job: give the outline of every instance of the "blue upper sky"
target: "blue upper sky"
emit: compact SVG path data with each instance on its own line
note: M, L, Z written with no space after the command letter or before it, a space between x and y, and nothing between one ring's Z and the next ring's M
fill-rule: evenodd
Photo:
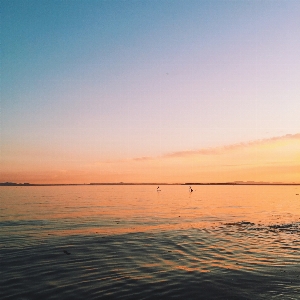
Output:
M98 159L130 157L159 154L227 144L297 133L300 128L300 17L300 1L292 1L129 1L1 1L1 141L3 154L19 152L15 149L50 149L49 161L53 154L72 151L79 161L90 155Z

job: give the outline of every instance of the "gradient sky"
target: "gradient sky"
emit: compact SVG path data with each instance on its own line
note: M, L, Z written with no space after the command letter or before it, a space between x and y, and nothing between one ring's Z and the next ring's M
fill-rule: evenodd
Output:
M176 0L110 1L32 1L1 1L1 162L0 181L44 183L135 182L183 182L252 181L300 182L300 1L225 1Z

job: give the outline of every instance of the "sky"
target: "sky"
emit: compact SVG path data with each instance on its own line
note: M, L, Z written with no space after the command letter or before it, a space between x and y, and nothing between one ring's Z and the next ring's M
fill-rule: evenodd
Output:
M300 182L300 1L286 0L279 1L215 0L166 0L84 1L72 0L59 1L1 0L1 99L0 182L61 183L118 182L164 182L168 183L248 181L281 182Z

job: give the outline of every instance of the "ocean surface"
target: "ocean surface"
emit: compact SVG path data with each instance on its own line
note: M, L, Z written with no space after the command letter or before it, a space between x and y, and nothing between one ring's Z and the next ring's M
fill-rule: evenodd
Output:
M0 187L0 299L194 299L300 299L300 186L193 186L194 191L190 194L188 186L177 185L169 186L162 184L160 193L152 185L116 186L23 186Z

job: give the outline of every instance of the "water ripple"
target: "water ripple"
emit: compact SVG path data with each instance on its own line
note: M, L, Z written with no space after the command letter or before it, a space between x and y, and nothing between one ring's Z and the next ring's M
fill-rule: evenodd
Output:
M238 187L206 188L205 192L188 196L178 187L169 187L169 196L163 191L158 195L150 191L146 192L138 187L127 187L114 193L112 189L84 187L84 192L80 189L10 189L1 204L0 235L0 295L1 299L131 299L248 299L299 299L300 289L300 234L299 203L292 198L284 198L289 189L270 191L259 187L259 194L246 187L253 201L241 201L243 194ZM272 200L263 202L262 198ZM222 194L231 195L223 198Z

